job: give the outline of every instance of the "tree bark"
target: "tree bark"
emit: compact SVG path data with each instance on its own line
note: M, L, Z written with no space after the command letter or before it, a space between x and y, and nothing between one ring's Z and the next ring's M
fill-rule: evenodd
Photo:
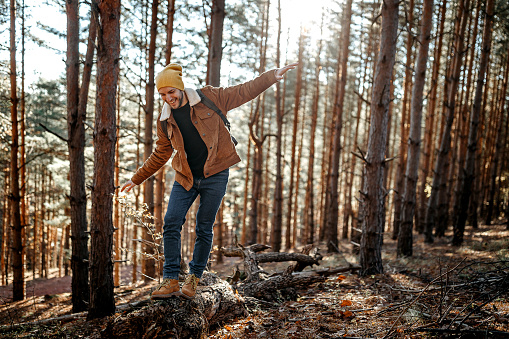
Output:
M415 210L416 192L420 154L421 134L421 127L423 104L423 93L424 89L429 46L431 35L431 31L433 11L433 0L424 0L423 5L423 11L421 25L421 31L419 39L419 49L416 62L416 67L413 86L411 102L410 131L408 142L409 145L407 158L405 178L404 191L402 202L402 207L400 231L398 237L398 243L397 252L399 256L412 256L413 237L412 235Z
M398 24L398 0L389 0L382 3L382 22L380 46L380 51L377 62L371 101L371 120L367 154L365 160L365 181L362 194L363 202L362 206L363 212L362 232L360 252L361 275L383 273L383 269L381 257L381 250L384 226L385 195L383 182L385 166L385 153L390 99L390 85L395 59Z
M165 56L166 64L167 64L171 63L171 59L172 53L171 54L173 32L175 9L175 0L168 0L167 19L166 31L167 33L166 43Z
M208 84L217 87L220 85L220 72L222 56L223 40L222 36L223 32L223 26L225 15L225 0L212 0L212 6L211 15L209 51L208 62Z
M223 281L213 274L205 272L198 287L197 295L190 301L184 301L180 298L170 298L130 313L126 316L122 316L115 319L109 319L107 325L101 335L108 338L201 338L206 337L210 327L224 323L237 317L244 317L248 315L243 298L234 292L227 282Z
M283 216L283 177L282 173L283 169L282 157L282 137L283 123L284 107L281 106L281 86L280 82L277 82L275 92L276 116L277 131L276 132L276 175L274 191L273 214L273 218L272 225L273 229L278 229L282 230ZM281 63L280 58L281 51L280 47L281 35L281 25L282 21L281 10L281 1L278 0L278 25L276 49L276 67L279 68ZM289 230L286 230L285 237L285 248L290 249L290 235Z
M445 121L440 148L437 155L433 179L433 183L426 214L425 240L429 243L433 242L433 237L432 232L433 226L437 220L436 210L438 209L439 196L445 192L445 184L447 169L447 165L451 141L451 130L455 115L456 94L458 89L459 79L464 51L464 36L470 4L470 0L460 0L458 11L457 25L459 26L457 30L458 34L455 38L455 43L454 54L450 69L450 73L447 80L448 90L447 97L445 102L446 114Z
M254 146L253 163L252 188L251 195L251 208L249 212L249 232L250 234L248 242L250 244L256 243L261 234L259 228L260 215L259 208L259 203L261 198L262 184L263 179L262 175L263 159L263 153L262 146L267 136L263 136L263 131L258 135L256 126L259 125L260 115L260 107L263 105L265 93L262 93L256 100L255 108L249 123L250 135L250 139ZM269 16L269 3L267 3L262 13L262 28L259 47L260 59L260 64L258 70L260 74L264 71L266 62L267 38L267 31Z
M112 196L115 190L114 183L114 155L116 139L116 102L115 97L119 71L120 33L120 0L103 0L98 2L98 8L100 20L100 27L97 46L97 82L96 113L94 135L94 179L92 195L91 229L90 278L90 299L88 319L92 319L110 315L115 311L112 252L113 241Z
M72 294L73 312L75 313L87 310L89 301L88 266L88 244L86 206L85 175L85 159L84 155L85 139L84 122L86 118L86 104L88 97L88 88L93 59L96 30L96 13L92 6L89 31L89 38L81 91L79 87L79 2L75 0L66 1L67 25L67 113L68 145L70 168L69 172L70 184L70 191L69 200L71 209L72 247L71 263L72 273Z
M12 253L13 283L13 300L17 301L25 299L24 280L23 239L23 226L21 222L20 202L21 200L19 182L18 151L19 147L18 116L18 103L16 79L17 78L16 69L16 34L15 30L16 12L16 4L14 0L10 0L10 53L10 100L11 104L10 108L11 116L11 146L10 169L10 193L9 197L11 201L11 218L13 234Z
M22 5L21 18L22 16L21 29L22 38L21 43L21 82L20 113L20 152L19 156L20 180L21 185L20 192L20 219L22 227L22 239L23 243L22 252L23 261L26 263L26 251L27 241L26 230L28 223L27 188L28 184L27 175L26 157L25 144L26 126L25 122L26 118L25 99L25 4L23 0ZM26 264L23 264L23 277L24 275Z
M314 241L315 225L315 208L314 201L315 197L314 192L314 174L315 152L315 140L320 92L320 79L321 63L320 58L323 42L321 38L318 43L318 50L316 55L315 70L315 87L313 97L311 117L310 134L309 149L307 178L304 214L304 231L303 242L307 244L312 244ZM321 32L323 32L323 15L322 13Z
M148 80L146 86L145 124L144 160L146 161L152 152L153 144L153 134L154 108L154 75L155 53L157 33L157 17L159 0L152 1L152 13L150 31L150 38L148 54ZM154 216L154 175L145 181L144 202L148 205L150 214ZM146 256L143 258L144 274L144 281L147 282L151 281L150 277L155 278L156 273L155 260ZM143 239L147 241L142 244L143 252L154 255L154 248L146 242L153 242L154 240L148 230L143 228Z
M467 41L470 41L471 46L470 51L470 55L468 59L468 65L465 71L467 73L465 89L462 93L462 98L460 102L462 103L460 117L461 115L461 132L458 133L460 138L459 157L456 180L454 188L454 195L451 219L454 225L457 222L460 208L461 192L464 181L464 168L468 144L468 137L470 121L469 116L469 111L471 107L470 99L472 90L473 68L476 55L476 45L478 30L481 7L481 2L478 2L476 6L476 12L475 19L471 20L469 27L469 34Z
M342 32L341 37L342 47L338 59L338 66L339 66L336 90L336 96L334 105L335 123L335 127L333 137L332 153L330 167L330 175L328 185L329 185L330 195L326 208L327 218L325 228L325 240L327 244L328 252L336 252L338 244L338 219L339 211L338 192L339 166L342 147L341 142L341 137L343 121L344 103L346 88L348 62L350 39L350 34L352 10L352 0L348 0L345 4L342 25Z
M414 0L410 0L409 3L407 22L408 28L406 46L406 55L405 74L404 89L401 112L400 135L400 141L397 170L395 179L396 181L396 194L394 195L393 210L393 229L392 239L397 240L401 222L402 204L405 186L405 177L407 158L407 149L409 129L409 96L412 90L412 73L413 47L414 37L412 32L414 16Z
M478 131L484 86L486 72L488 66L488 62L491 50L491 45L494 10L494 0L488 0L486 6L486 12L484 26L483 39L479 69L476 85L475 95L470 117L470 126L466 159L464 167L464 178L460 196L460 204L459 208L458 219L454 226L452 245L459 246L463 243L463 238L465 226L468 215L468 210L473 183L475 179L475 165L478 141ZM501 120L499 126L503 126Z
M440 10L440 18L436 18L440 23L438 33L438 41L435 47L432 72L430 98L428 103L425 127L424 147L423 152L424 160L423 158L421 181L419 188L419 205L417 211L417 230L422 234L425 230L425 219L426 211L427 195L425 192L427 186L428 174L431 167L431 162L434 145L434 132L438 86L438 77L440 68L445 22L447 5L447 0L442 0L442 4Z
M291 232L297 226L292 224L293 202L294 197L295 181L294 179L296 170L296 148L298 128L298 115L300 108L302 85L302 71L303 67L304 35L302 26L299 38L298 60L299 66L297 69L294 102L293 122L292 133L292 140L290 157L291 161L288 194L286 222L286 232ZM275 251L279 251L279 249L274 249ZM274 244L272 244L273 248Z

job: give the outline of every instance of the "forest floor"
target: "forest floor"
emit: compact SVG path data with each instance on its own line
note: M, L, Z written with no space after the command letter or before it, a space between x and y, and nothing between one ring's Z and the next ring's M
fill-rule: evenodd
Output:
M385 274L361 277L354 273L345 273L329 276L325 282L315 284L299 291L296 299L270 302L249 303L249 317L237 319L210 330L208 338L430 338L509 338L509 232L503 224L479 227L476 231L467 226L464 245L458 248L450 246L450 235L437 240L431 245L425 244L421 235L415 235L413 257L402 259L396 257L396 242L386 235L382 254ZM10 302L12 285L0 287L0 330L0 338L67 337L100 337L101 319L87 323L84 314L76 318L42 325L41 320L67 315L72 312L70 277L57 277L58 271L52 271L52 278L31 280L27 274L27 300ZM121 286L115 289L117 305L148 299L156 283L130 283L130 266L124 266ZM328 255L322 245L319 252L324 256L318 268L341 267L358 263L358 256L352 254L350 242L342 241L339 246L340 253ZM213 266L212 271L224 278L232 274L235 265L242 269L241 259L226 258L227 262ZM282 271L289 263L261 264L267 272ZM11 325L26 323L13 331Z

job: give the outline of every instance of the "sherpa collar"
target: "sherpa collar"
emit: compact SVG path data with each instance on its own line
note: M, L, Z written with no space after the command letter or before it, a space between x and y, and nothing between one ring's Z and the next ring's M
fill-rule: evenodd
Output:
M190 106L193 106L197 104L201 101L201 99L196 90L191 88L185 88L184 90L189 101ZM171 112L171 109L169 105L165 102L164 103L161 114L160 118L160 122L161 121L167 120L170 116Z

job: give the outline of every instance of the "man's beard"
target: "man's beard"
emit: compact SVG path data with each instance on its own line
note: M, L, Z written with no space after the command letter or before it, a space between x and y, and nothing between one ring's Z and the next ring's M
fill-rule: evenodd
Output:
M184 94L182 90L180 93L180 97L178 103L178 107L176 108L181 108L182 106L182 101L183 103Z

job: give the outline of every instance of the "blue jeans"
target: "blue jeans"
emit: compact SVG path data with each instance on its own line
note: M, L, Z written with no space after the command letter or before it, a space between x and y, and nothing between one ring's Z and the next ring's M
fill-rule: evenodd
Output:
M163 268L163 278L177 279L180 271L181 251L181 234L182 226L186 219L186 214L198 195L200 195L200 202L196 217L196 237L192 262L189 264L190 272L200 279L207 263L212 246L213 234L213 227L216 215L226 191L229 175L229 169L225 170L207 178L194 177L193 187L187 192L176 180L173 186L164 220L163 234L164 252L165 261Z

